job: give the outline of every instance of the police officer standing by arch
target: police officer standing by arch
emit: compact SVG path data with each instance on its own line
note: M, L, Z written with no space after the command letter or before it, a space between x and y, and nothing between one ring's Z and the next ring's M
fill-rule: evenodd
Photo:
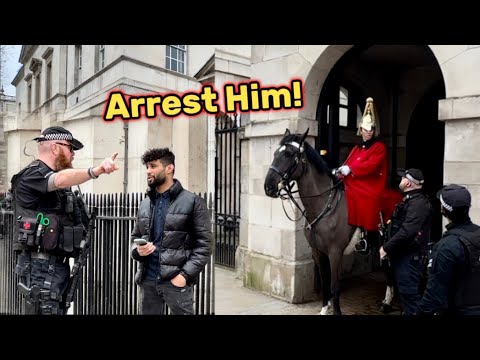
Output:
M429 314L480 315L480 227L472 222L469 215L469 209L471 205L471 195L466 187L455 184L444 186L437 194L441 205L441 212L448 222L446 229L439 242L435 244L427 266L428 272L428 279L425 291L419 305L420 314Z
M25 296L25 313L43 315L49 314L66 315L65 292L69 284L70 270L69 258L77 256L84 236L84 228L78 214L71 187L96 178L102 174L108 174L120 169L114 161L117 153L106 159L98 166L85 169L73 169L72 164L76 150L83 149L83 144L72 136L71 132L58 125L45 129L35 140L38 144L38 158L11 178L14 210L17 219L16 228L18 236L14 242L13 248L17 255L15 271L20 277L19 289Z
M399 293L403 315L415 315L418 311L418 304L421 298L421 283L424 270L424 260L427 254L427 245L430 240L430 233L432 213L432 206L422 189L424 181L423 172L418 169L412 168L407 170L398 168L397 174L402 177L399 186L404 195L403 200L396 207L389 228L389 239L379 250L380 258L389 257Z

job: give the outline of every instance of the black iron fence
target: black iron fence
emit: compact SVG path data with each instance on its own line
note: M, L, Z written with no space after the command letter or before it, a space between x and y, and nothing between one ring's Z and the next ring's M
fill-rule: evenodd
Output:
M96 232L91 245L91 254L83 270L82 277L73 305L73 314L112 315L138 314L138 287L134 282L134 276L137 269L137 262L131 259L129 252L130 244L130 235L134 226L138 207L145 194L141 193L131 193L129 194L85 194L86 203L90 210L97 208ZM21 314L23 301L16 290L17 276L14 272L15 262L15 256L12 248L14 232L13 225L13 212L2 208L0 216L0 314ZM215 314L214 287L214 250L211 257L204 270L199 276L198 282L194 287L194 295L195 301L194 310L197 315ZM201 195L207 203L213 220L213 204L212 193L208 198L206 193Z
M241 147L239 135L240 123L240 117L237 115L218 114L216 118L215 134L216 140L215 175L215 207L216 211L215 215L216 243L215 262L228 267L235 268L235 253L239 243L240 199L240 189Z

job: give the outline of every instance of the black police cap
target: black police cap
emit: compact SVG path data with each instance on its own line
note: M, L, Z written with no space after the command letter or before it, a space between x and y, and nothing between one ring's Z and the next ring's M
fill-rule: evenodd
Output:
M73 146L73 150L78 150L82 149L84 145L78 140L74 138L71 132L62 127L58 126L53 126L45 129L41 134L41 135L33 139L38 142L44 141L59 140L64 140L68 142Z
M423 184L424 182L424 176L421 170L415 168L411 168L409 169L399 169L397 170L397 174L402 177L405 177L411 181L417 184Z
M451 211L455 208L462 207L471 207L471 195L466 187L455 184L451 184L443 187L437 192L437 198L439 198L442 205L446 210Z

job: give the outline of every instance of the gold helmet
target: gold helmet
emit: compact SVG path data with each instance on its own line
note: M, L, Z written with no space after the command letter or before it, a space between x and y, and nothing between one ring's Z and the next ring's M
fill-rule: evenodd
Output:
M379 122L378 119L378 115L374 106L373 98L369 97L366 101L366 104L362 118L358 126L358 130L357 135L361 136L360 128L364 128L365 130L370 131L373 127L375 130L374 136L378 136L380 132Z

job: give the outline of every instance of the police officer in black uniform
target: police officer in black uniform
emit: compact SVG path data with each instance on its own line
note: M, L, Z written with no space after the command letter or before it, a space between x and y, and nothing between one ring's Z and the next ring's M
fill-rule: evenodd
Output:
M380 258L388 256L394 273L402 308L402 315L415 315L418 311L418 304L421 298L422 289L420 288L427 251L427 245L430 239L430 233L432 213L432 206L426 195L422 191L424 177L421 170L412 168L407 170L398 169L398 175L402 177L399 187L404 194L403 201L397 205L389 226L389 238L385 245L380 248Z
M86 233L77 204L70 186L78 185L90 179L96 179L100 174L111 173L119 168L114 162L116 155L105 159L99 166L86 169L73 169L72 164L75 150L83 149L83 144L72 136L70 131L58 126L46 128L36 139L38 146L38 158L12 177L13 208L17 219L16 225L17 235L14 242L14 250L17 256L15 271L20 277L18 288L25 297L25 314L65 314L65 291L69 285L70 275L69 258L78 256L80 244Z
M428 262L428 279L425 291L419 305L420 314L439 314L480 315L480 227L472 222L469 216L469 209L471 205L471 194L465 187L454 184L443 187L436 195L440 200L442 215L447 219L448 223L440 241L436 243Z

